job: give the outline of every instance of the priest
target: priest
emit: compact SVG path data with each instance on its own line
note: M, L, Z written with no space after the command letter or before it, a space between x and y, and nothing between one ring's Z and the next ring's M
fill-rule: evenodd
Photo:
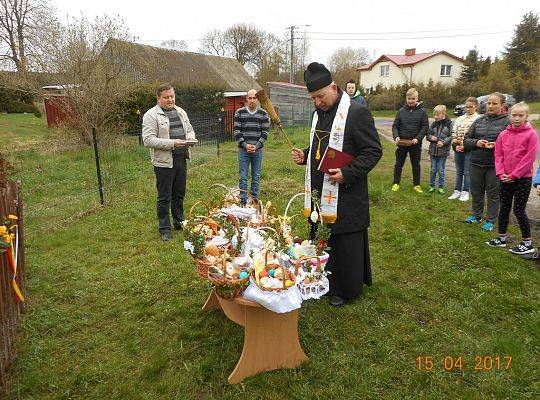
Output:
M315 107L310 132L310 146L304 150L296 148L292 149L292 160L297 164L306 166L305 175L305 193L312 193L315 189L320 196L321 216L331 229L331 235L329 240L330 254L326 269L332 273L328 277L330 282L329 303L333 306L341 306L361 295L364 284L371 285L372 281L368 238L369 214L368 181L367 175L376 166L382 155L381 143L371 115L368 109L353 101L333 82L331 74L323 64L314 62L309 65L304 73L304 80ZM350 163L340 168L330 168L326 174L318 170L319 165L328 146L336 150L333 154L346 153L354 157ZM309 215L313 206L309 196L305 197L305 214Z

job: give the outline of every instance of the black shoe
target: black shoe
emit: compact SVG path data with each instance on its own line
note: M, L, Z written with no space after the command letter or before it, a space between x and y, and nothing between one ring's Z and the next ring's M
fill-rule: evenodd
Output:
M346 304L346 299L343 298L339 296L337 296L333 295L335 296L330 296L329 300L329 304L332 306L336 306L337 307L342 306Z
M174 230L178 230L176 231L182 230L182 222L178 222L180 223L174 223L173 226Z
M519 255L523 255L531 253L534 253L535 249L532 245L526 245L522 240L518 245L508 250L512 253Z
M165 231L160 234L161 235L161 239L164 241L170 241L171 239L171 235L169 231Z

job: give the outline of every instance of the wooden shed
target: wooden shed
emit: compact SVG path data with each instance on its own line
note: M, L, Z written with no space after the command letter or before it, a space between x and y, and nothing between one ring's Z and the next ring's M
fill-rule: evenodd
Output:
M282 123L284 126L305 125L310 124L312 113L314 109L313 103L305 86L281 82L268 82L269 92L269 96L274 107L278 109L278 113Z

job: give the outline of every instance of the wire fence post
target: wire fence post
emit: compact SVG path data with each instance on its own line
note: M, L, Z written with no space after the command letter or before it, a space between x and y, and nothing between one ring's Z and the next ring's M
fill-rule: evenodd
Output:
M140 146L144 145L143 144L142 139L143 119L142 114L141 114L139 110L138 109L139 113L139 128L138 141Z
M97 177L98 181L98 187L100 198L100 204L104 206L104 201L103 190L101 174L98 148L96 131L95 127L92 127L92 135L94 150L96 166Z

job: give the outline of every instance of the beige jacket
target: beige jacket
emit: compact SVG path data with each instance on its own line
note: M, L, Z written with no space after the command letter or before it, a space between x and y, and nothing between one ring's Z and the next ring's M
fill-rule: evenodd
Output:
M144 146L150 148L151 163L157 167L173 168L173 162L172 151L174 147L174 140L169 137L169 120L159 105L156 105L145 113L143 117L142 138ZM186 112L182 108L175 106L182 123L186 137L186 139L195 139L195 133Z
M452 128L452 138L458 142L462 142L466 133L467 133L470 127L475 120L481 116L481 115L475 112L474 114L470 115L464 114L458 117L455 121Z

